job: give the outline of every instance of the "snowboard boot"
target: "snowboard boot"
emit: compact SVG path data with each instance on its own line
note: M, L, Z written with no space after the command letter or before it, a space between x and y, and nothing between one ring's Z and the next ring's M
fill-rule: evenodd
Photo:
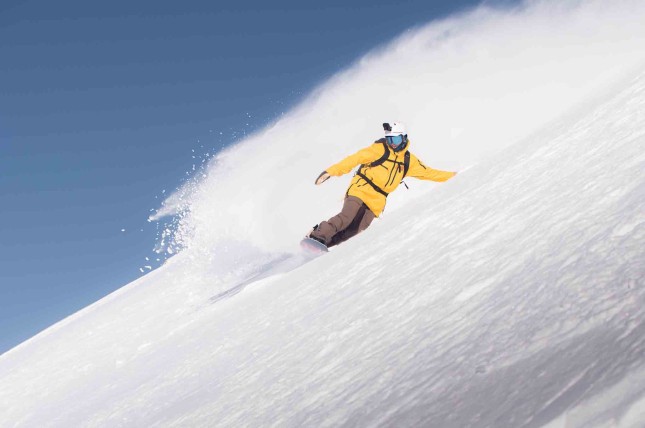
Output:
M315 240L321 243L326 246L326 245L325 241L321 238L314 236L313 233L314 232L317 230L318 230L319 226L317 223L312 229L307 236L307 237Z

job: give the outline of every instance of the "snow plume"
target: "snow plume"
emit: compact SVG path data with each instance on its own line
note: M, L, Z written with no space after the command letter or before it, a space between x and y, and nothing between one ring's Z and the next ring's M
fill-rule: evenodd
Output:
M376 48L322 84L282 119L213 157L203 180L191 183L170 197L154 219L179 213L180 217L172 231L172 247L187 249L192 261L203 260L207 263L236 247L242 255L250 249L272 254L289 251L312 225L338 212L351 174L333 179L318 188L312 184L316 176L327 167L382 136L381 122L399 120L408 124L412 151L430 166L448 170L462 170L523 139L640 65L645 58L645 3L641 1L530 1L514 7L484 6L407 31L391 43ZM411 191L402 190L390 198L385 217L434 185L411 181Z

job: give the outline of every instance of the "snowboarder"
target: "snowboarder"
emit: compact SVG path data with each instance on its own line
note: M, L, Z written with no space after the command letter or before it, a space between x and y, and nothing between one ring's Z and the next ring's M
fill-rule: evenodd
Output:
M444 182L458 173L432 169L426 166L414 155L408 151L410 144L404 124L397 122L383 124L385 137L376 141L371 145L349 156L321 173L315 181L315 185L320 185L332 176L340 176L349 172L356 166L360 165L347 191L343 207L340 213L314 227L308 237L330 247L345 241L367 228L375 217L379 216L385 208L386 197L399 186L405 176L409 176L424 180Z

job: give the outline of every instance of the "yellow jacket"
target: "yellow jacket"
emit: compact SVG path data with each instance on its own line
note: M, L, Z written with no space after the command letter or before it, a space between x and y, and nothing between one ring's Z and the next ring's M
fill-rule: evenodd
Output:
M353 178L347 192L347 196L355 196L362 200L377 217L381 214L385 207L386 201L386 196L397 188L404 177L404 164L405 154L408 150L410 145L409 140L403 150L396 152L381 140L376 141L371 145L349 156L325 170L332 176L340 176L349 172L358 165L362 165ZM409 153L409 168L406 175L415 178L443 182L453 177L457 173L432 169L424 165L417 157ZM378 166L370 166L369 164L378 160L383 156L385 148L389 152L386 160Z

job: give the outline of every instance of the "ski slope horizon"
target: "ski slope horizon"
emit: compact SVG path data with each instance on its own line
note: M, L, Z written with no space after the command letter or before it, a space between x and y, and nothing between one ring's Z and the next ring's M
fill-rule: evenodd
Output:
M165 265L0 356L0 400L4 405L0 426L239 426L243 425L326 426L608 426L638 427L645 416L644 219L645 68L636 48L643 31L636 23L644 16L635 2L618 2L626 8L613 14L599 2L584 2L553 10L553 3L540 2L512 12L482 8L416 31L393 43L394 59L413 53L443 67L460 63L460 52L499 49L497 35L520 32L500 66L512 64L518 50L548 26L548 35L538 49L558 51L553 68L531 68L545 58L524 59L499 75L481 64L481 80L465 80L474 95L443 110L436 98L426 109L420 100L449 84L436 73L436 86L404 90L414 106L392 103L392 113L375 105L382 80L405 82L409 74L367 77L374 66L389 62L374 52L334 78L274 126L217 155L202 175L169 199L154 220L178 213L176 229L170 229L159 250L177 252ZM410 191L401 189L389 203L385 215L366 232L311 262L293 249L306 228L338 210L347 183L342 178L316 189L312 183L319 170L377 138L381 120L394 116L411 124L412 151L434 168L469 169L441 186L409 179ZM586 34L586 25L604 23L593 28L607 43L564 46ZM445 56L421 56L429 39ZM215 301L211 298L242 284L241 293ZM496 116L505 117L509 127L495 132ZM597 64L586 82L574 74ZM605 64L610 56L626 59L619 67ZM564 60L573 51L584 66ZM479 24L479 33L462 30L469 23ZM539 85L541 72L552 77L547 85ZM478 133L482 146L466 143ZM503 82L512 84L508 93L499 93ZM473 111L448 120L464 107ZM447 101L455 86L438 98ZM474 37L485 44L469 46ZM357 105L370 112L359 115Z

